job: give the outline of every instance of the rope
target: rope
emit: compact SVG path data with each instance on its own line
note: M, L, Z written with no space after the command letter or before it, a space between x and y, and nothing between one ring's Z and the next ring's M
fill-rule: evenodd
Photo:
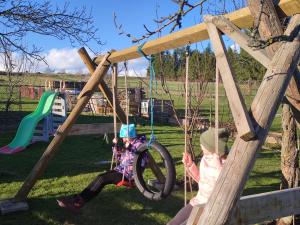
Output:
M125 100L126 108L125 106L126 110L126 116L127 132L127 137L129 141L129 106L128 101L129 103L128 98L128 86L127 88L128 84L127 81L128 71L127 62L124 62L125 72ZM122 182L124 182L125 174L125 168L124 169L123 171ZM128 153L126 150L126 157ZM126 163L125 167L127 167L128 166Z
M149 93L150 105L150 126L151 132L150 139L148 143L148 146L149 148L152 143L152 142L156 140L154 133L154 107L153 88L153 82L155 82L155 88L157 91L157 85L156 76L154 68L154 59L152 55L147 56L142 50L142 49L146 42L144 42L144 43L139 46L138 46L137 50L139 54L149 61L150 77Z
M210 90L209 93L210 91L209 97L210 95L210 116L209 114L210 127L212 127L212 94Z
M216 152L218 155L218 136L219 120L219 74L220 72L218 66L216 66L216 70L215 93L215 144Z
M128 71L127 63L125 62L124 61L125 73L125 77L124 75L125 79L125 100L126 108L125 106L126 110L126 116L127 132L127 136L129 133L129 126L128 128L129 122L129 107L128 92L128 85L127 81Z
M114 64L113 67L112 80L113 104L113 111L114 129L114 139L118 138L117 137L117 121L116 106L116 102L117 86L116 88L117 80L117 75L118 69L117 64ZM114 162L115 155L114 151L113 153L111 163L110 171L111 169L112 171ZM115 145L114 148L116 147Z
M187 142L188 136L188 109L189 85L189 62L190 52L190 48L188 45L186 48L186 65L185 90L185 124L184 128L185 136L185 150L184 148L185 155L188 151L188 146ZM188 204L187 203L187 171L185 167L184 168L184 205Z

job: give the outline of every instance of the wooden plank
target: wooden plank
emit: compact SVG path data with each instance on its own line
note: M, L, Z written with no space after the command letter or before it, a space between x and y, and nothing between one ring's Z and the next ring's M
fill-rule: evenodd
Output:
M50 160L56 153L60 145L63 141L80 114L83 110L93 94L99 82L103 79L107 72L110 66L110 64L107 60L110 54L107 53L95 71L92 75L87 83L84 87L81 92L81 97L77 102L74 108L63 124L59 128L56 132L54 137L43 154L30 173L17 193L15 197L18 200L22 200L26 199L30 191L35 184L38 179L45 171Z
M103 134L108 133L106 134L114 133L114 124L112 123L94 123L92 124L74 124L70 130L68 134L68 136L85 135L94 135ZM116 127L117 127L118 131L120 129L121 125L119 122Z
M255 133L242 95L238 85L236 85L235 76L234 72L230 66L226 52L226 49L220 33L214 24L207 22L206 24L215 54L217 63L217 68L219 69L220 73L229 103L230 107L237 130L239 135L242 139L247 141L254 137Z
M286 216L294 215L300 213L300 188L294 188L290 189L286 189L284 190L271 192L242 197L238 203L234 213L230 221L229 225L242 224L254 224L279 218Z
M78 51L79 54L81 58L87 67L90 73L91 73L92 75L95 70L96 65L93 62L89 56L85 48L80 48ZM104 81L102 79L98 87L108 101L108 102L112 108L113 106L113 96L111 91ZM125 114L123 110L118 103L117 105L116 103L116 112L119 119L122 123L126 123L126 118Z
M300 58L300 33L298 33L294 40L290 42L283 43L274 56L261 84L253 101L251 107L251 114L255 122L256 139L246 142L239 138L236 138L225 164L216 183L215 187L206 205L198 225L223 225L228 221L232 214L237 201L240 197L250 172L253 167L257 153L263 144L269 129L274 118L289 82ZM300 15L295 15L292 18L285 35L289 35L294 29L300 25Z
M233 214L233 216L228 224L231 225L237 225L235 224L243 225L261 223L267 221L273 220L281 217L288 216L300 213L300 187L296 188L282 190L264 193L246 196L242 197L238 202ZM193 208L190 216L187 222L187 225L197 224L193 221L198 221L200 217L198 208L202 208L206 205L203 204Z
M144 45L143 50L147 55L154 54L170 49L172 49L184 46L188 44L194 43L208 39L208 35L205 24L201 23L192 27L184 29L154 40L149 41ZM238 10L224 16L237 26L241 28L249 28L253 26L253 18L248 8L243 8ZM138 46L135 46L118 51L113 52L109 59L111 63L116 63L141 57L136 50ZM300 4L299 0L281 0L279 3L279 7L282 12L287 15L290 16L300 12ZM98 56L95 60L95 63L98 64L101 60L102 56Z

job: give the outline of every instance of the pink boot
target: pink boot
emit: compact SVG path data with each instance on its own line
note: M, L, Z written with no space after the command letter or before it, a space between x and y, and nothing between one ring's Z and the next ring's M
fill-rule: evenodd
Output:
M57 199L57 202L60 207L65 208L70 211L74 213L79 213L81 208L84 206L85 202L81 196L79 195L77 195L73 197L68 197L60 199Z

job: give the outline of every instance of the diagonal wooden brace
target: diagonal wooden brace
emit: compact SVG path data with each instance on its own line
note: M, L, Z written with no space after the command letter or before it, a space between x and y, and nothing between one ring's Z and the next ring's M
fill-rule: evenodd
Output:
M215 25L206 21L207 28L214 50L216 58L217 63L217 69L219 69L222 79L233 117L237 130L238 134L243 140L247 141L254 137L255 133L242 95L238 85L235 80L235 76L233 71L229 63L225 48L224 43L222 39L221 34L218 30Z
M109 69L110 64L107 60L110 54L111 53L107 53L100 64L98 66L85 86L81 92L80 97L77 102L74 108L63 124L59 128L56 132L54 137L43 154L30 173L24 182L22 186L18 192L15 197L16 200L25 200L27 197L30 191L35 184L39 177L43 174L46 169L49 162L57 151L60 145L63 141L73 125L88 102L93 94L94 91L99 83L104 77Z
M249 45L250 41L251 41L250 37L243 32L229 20L223 16L213 16L209 15L205 16L205 20L212 23L220 30L229 37L255 59L259 62L266 68L270 65L271 59L265 49L252 49ZM299 91L300 81L300 71L296 67L293 77L290 82L285 94L291 104L297 112L293 114L299 123L300 120L300 95Z
M87 52L84 47L83 47L78 50L78 54L79 54L83 62L84 62L88 69L91 74L95 71L96 67L92 60L89 56ZM108 102L113 109L113 95L111 91L107 85L106 84L104 80L101 80L98 86L98 87L108 101ZM123 110L118 103L117 105L116 103L116 113L119 119L122 123L126 123L126 118L125 114Z
M243 190L248 177L255 161L257 153L263 144L285 92L294 71L299 61L300 55L300 34L299 30L300 24L300 14L293 16L285 34L289 36L292 32L296 34L291 42L283 43L274 56L254 99L251 106L252 121L255 122L255 130L257 135L257 139L246 142L240 138L236 138L226 162L223 168L212 193L204 209L199 221L194 221L193 224L204 225L208 224L213 225L223 225L230 219L237 202Z

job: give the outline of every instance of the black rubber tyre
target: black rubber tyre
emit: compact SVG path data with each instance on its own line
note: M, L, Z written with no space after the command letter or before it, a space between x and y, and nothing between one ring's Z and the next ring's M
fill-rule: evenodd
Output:
M140 192L147 198L151 200L155 200L158 201L162 199L167 197L172 191L175 184L176 178L176 173L174 163L172 158L170 154L166 148L158 142L154 141L149 148L147 142L140 145L136 153L137 154L134 160L133 168L133 172L135 183ZM151 189L147 186L143 176L143 170L140 166L144 157L144 154L147 154L148 150L150 154L153 151L157 151L163 160L164 165L166 172L165 178L165 182L161 190L157 191L149 190Z

